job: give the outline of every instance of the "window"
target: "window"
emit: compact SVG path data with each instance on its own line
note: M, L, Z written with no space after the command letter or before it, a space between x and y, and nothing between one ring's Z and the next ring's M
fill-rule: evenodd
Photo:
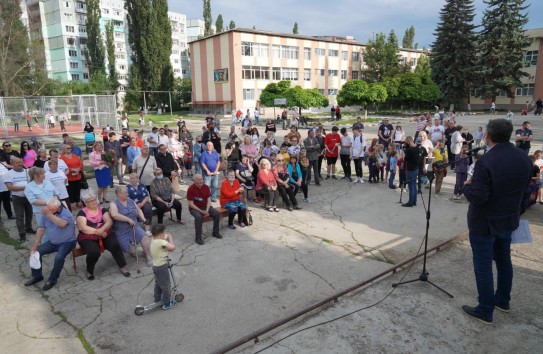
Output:
M253 66L243 66L242 69L242 79L253 80L269 80L269 68L267 67Z
M402 65L406 65L407 61L407 57L403 56L400 60L400 61Z
M272 69L272 80L286 80L297 81L298 79L298 69L296 68L283 68L275 67L273 68Z
M70 37L68 38L67 39L67 44L70 45L75 45L75 38L71 37Z
M186 69L182 69L182 74L184 75L188 74L188 70Z
M317 76L325 76L325 69L316 69L316 71L315 71Z
M281 46L281 58L284 59L298 59L298 47L294 46Z
M124 59L126 58L125 54L121 53L120 54L116 54L115 57L118 59Z
M507 97L507 91L502 89L500 89L497 95L499 97Z
M347 70L341 70L341 79L343 80L347 80Z
M64 13L64 16L69 19L71 19L71 18L73 14L69 13Z
M79 66L77 62L70 62L70 68L75 69L77 69Z
M69 50L68 53L70 57L77 57L77 51L75 50Z
M308 68L304 69L304 81L310 81L311 79L311 69L306 69Z
M242 51L242 55L245 56L268 57L269 57L269 45L261 43L243 42L242 43L241 47Z
M325 94L325 90L323 89L319 89L319 91L323 96Z
M473 97L478 97L480 96L480 92L479 89L471 89L470 91L470 95Z
M102 8L102 14L105 15L109 14L110 13L109 9L105 8Z
M172 41L172 45L178 45L179 43L180 42L176 39L175 39L173 40Z
M177 64L179 63L179 60L178 59L174 59L174 63Z
M65 7L67 8L71 7L68 5L71 4L67 1L65 1Z
M120 91L124 92L125 90L125 86L124 85L120 85L118 89Z
M79 42L81 45L86 45L87 43L87 38L81 38L80 37Z
M127 75L118 75L118 79L121 80L126 80L127 79Z
M89 78L89 74L87 73L83 73L83 78L88 80Z
M411 57L410 62L411 67L415 67L417 62L417 58L412 58Z
M77 3L77 8L80 9L86 9L86 4L82 2L77 2L76 5Z
M123 26L123 22L122 21L114 20L113 22L114 26L120 27Z
M281 52L280 46L278 45L272 45L272 57L275 58L280 58Z
M326 52L326 50L322 48L316 48L315 51L315 55L318 56L325 56Z
M342 60L346 60L344 61L348 60L348 51L342 51Z
M174 71L173 69L174 73L180 73L180 69L174 69Z
M66 30L66 32L70 32L71 33L75 32L75 30L74 26L65 26Z
M535 51L527 51L525 57L525 66L528 67L537 65L538 56L538 52L537 50Z
M86 30L86 26L79 26L79 31L80 33L84 33L88 32Z
M78 74L72 74L71 76L73 81L79 81L80 79L80 75Z
M352 60L355 61L359 61L360 53L358 52L353 52L352 55Z
M115 38L121 38L123 37L123 33L121 32L115 32Z
M328 72L328 76L331 77L337 77L338 75L338 70L330 70L329 68Z
M304 48L304 60L311 60L311 48Z
M338 90L336 89L328 89L328 96L338 95L337 94Z
M126 65L122 64L123 65L119 65L119 69L122 70L126 70Z
M121 10L117 9L113 9L113 12L115 16L121 16Z
M338 55L338 50L335 50L329 49L328 54L331 57L337 57Z
M281 68L275 67L273 67L272 70L272 80L277 80L277 81L281 80Z
M254 100L254 89L243 89L243 100Z
M528 96L530 97L534 95L535 85L536 84L526 84L521 87L517 87L516 90L516 96Z
M357 71L352 71L352 79L354 80L358 80L359 78L359 72Z
M121 42L117 42L116 45L117 48L122 49L124 46L125 45Z

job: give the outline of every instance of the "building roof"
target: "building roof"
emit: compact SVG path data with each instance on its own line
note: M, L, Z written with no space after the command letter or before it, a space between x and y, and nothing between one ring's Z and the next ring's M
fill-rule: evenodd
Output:
M213 37L222 35L229 32L237 32L280 37L285 38L291 38L304 40L308 40L320 42L336 43L356 45L362 46L366 46L366 44L361 42L356 41L353 37L347 36L312 36L268 31L255 29L241 28L236 27L236 28L227 30L223 32L219 33L206 37L200 38L191 42L194 43L199 41L206 40ZM414 52L427 52L427 50L419 49L412 49L398 48L403 51Z
M525 33L528 37L533 38L542 38L543 36L543 28L538 28L540 29L530 29L525 31Z

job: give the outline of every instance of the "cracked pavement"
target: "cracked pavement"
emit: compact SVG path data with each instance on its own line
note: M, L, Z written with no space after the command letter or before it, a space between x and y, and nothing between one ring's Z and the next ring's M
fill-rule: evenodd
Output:
M138 275L134 258L126 256L131 277L126 279L119 272L110 254L106 251L97 263L94 282L85 279L85 258L77 258L78 274L72 269L71 256L67 257L64 269L56 286L44 294L37 286L26 288L23 284L29 278L28 251L0 244L0 253L4 260L0 266L0 300L6 311L0 320L0 351L35 353L50 349L56 353L84 353L85 349L79 338L83 336L97 353L141 353L155 351L189 353L207 353L251 332L383 271L394 264L415 254L424 235L426 220L422 204L414 208L400 208L400 192L388 189L386 185L353 184L340 180L328 180L320 187L310 185L309 194L312 204L300 203L304 210L291 212L281 208L280 213L271 213L250 202L254 225L243 229L230 230L226 228L226 219L221 221L222 240L210 237L212 224L204 224L206 245L200 246L194 243L194 223L188 212L186 200L182 200L184 226L165 221L168 232L173 234L177 249L171 256L175 276L185 300L169 312L157 309L138 317L134 315L135 305L151 303L154 283L152 269L140 260L142 272ZM430 247L454 236L465 230L466 203L438 198L432 200L433 214L430 227ZM454 173L445 178L442 190L451 196ZM44 258L44 276L48 276L54 259L51 255ZM16 237L14 221L5 221L5 229ZM286 345L281 349L288 353L298 351ZM375 128L367 127L367 137L371 138Z

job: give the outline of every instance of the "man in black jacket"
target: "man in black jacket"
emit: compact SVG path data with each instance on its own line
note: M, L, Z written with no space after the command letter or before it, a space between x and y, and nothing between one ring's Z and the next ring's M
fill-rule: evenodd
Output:
M167 151L168 149L164 143L159 146L159 151L155 158L158 168L162 169L163 174L165 178L170 178L177 176L178 166L173 157L172 154Z
M406 176L408 186L409 194L409 199L407 203L402 204L403 207L412 207L416 205L417 197L417 178L419 171L419 164L420 158L421 148L417 147L414 142L412 136L407 136L405 139L406 146L404 151L405 153L405 162L407 171Z
M532 166L531 161L522 150L516 148L509 142L513 129L512 123L504 119L496 119L489 122L486 136L487 152L477 161L472 179L465 182L463 192L470 203L467 216L470 242L472 248L474 269L478 293L479 303L477 307L462 306L463 311L468 315L487 324L492 324L494 308L509 313L513 271L510 253L511 236L513 231L518 228L520 216L524 211L526 199L529 194L528 184L531 178ZM492 260L496 260L497 276L497 288L494 294L494 281L492 271Z

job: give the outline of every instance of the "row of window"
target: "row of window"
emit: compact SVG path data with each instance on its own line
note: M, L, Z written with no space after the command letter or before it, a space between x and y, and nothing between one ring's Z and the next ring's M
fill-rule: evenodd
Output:
M259 97L262 90L258 89L259 90L251 89L243 89L243 100L253 100L257 99L254 97ZM338 93L338 89L328 89L327 91L323 89L319 89L320 93L324 95L333 96L337 95Z
M535 89L535 84L525 84L521 87L517 87L515 90L515 96L526 96L531 97L534 95ZM472 89L470 93L472 97L477 97L480 95L480 91L477 89ZM507 97L507 91L505 90L500 90L497 95L497 97Z
M525 55L525 65L526 67L535 66L537 65L538 57L538 50L534 50L536 51L527 51Z
M283 68L275 67L271 68L263 66L242 66L242 79L251 80L270 80L270 70L272 80L287 80L298 81L298 68ZM323 76L336 77L340 74L343 81L348 79L348 70L337 70L315 69L315 75L323 77ZM311 69L306 68L304 71L304 81L311 81ZM352 71L352 79L359 79L359 71Z
M264 43L242 42L241 45L241 50L242 56L263 57L270 57L270 45ZM271 45L271 57L279 59L299 59L299 49L297 46L277 45ZM326 56L326 49L322 48L315 48L314 52L317 57L322 57ZM304 47L303 50L304 56L304 60L311 60L311 48ZM339 57L339 51L332 49L328 49L328 57ZM359 61L360 57L360 52L352 52L352 61ZM341 51L342 60L348 60L348 51Z

